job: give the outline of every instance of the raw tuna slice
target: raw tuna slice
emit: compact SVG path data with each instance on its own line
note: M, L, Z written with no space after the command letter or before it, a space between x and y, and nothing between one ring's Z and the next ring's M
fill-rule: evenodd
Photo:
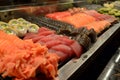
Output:
M72 47L66 46L68 45L58 44L60 45L53 46L51 49L58 51L60 51L66 54L68 54L69 57L72 57L74 54L71 48Z
M83 49L81 45L80 46L78 42L74 42L71 46L71 47L74 52L76 57L80 57L82 52L83 52Z
M50 48L57 45L63 43L61 41L57 40L54 40L46 42L46 46L49 48Z
M44 36L50 35L56 33L53 31L43 31L45 32L41 32L37 35L43 35L41 36L45 35Z
M47 36L46 36L41 39L40 38L41 42L45 42L45 43L49 41L53 41L51 40L55 39L51 37L51 35Z
M43 43L41 40L39 40L35 43L39 43L43 46L45 46L46 45L44 41Z
M44 36L42 35L46 36L51 34L55 34L55 31L47 29L48 28L42 27L38 30L38 35L40 35Z
M38 35L37 37L33 37L32 40L34 43L35 43L41 39L45 37L46 36L40 36Z
M60 57L60 62L64 62L68 57L69 55L60 51L52 50L54 49L50 49L47 51L53 54L55 53L56 54Z
M81 57L80 56L82 52L81 49L82 51L80 44L79 44L74 40L73 40L66 36L60 35L58 35L54 33L46 35L40 33L51 32L53 32L49 29L48 29L41 27L43 28L40 28L39 32L35 34L38 36L30 38L31 39L34 41L32 42L39 43L42 45L46 46L50 52L52 49L53 52L59 56L60 56L60 60L61 59L60 61L63 61L68 58L75 57L73 56L77 57ZM27 37L27 36L28 35L24 36ZM27 39L26 37L25 39ZM67 55L67 58L66 57Z
M39 36L34 33L27 33L24 38L25 39L30 39L36 37L37 37Z
M58 36L58 40L60 40L63 44L70 45L75 41L68 38L70 37L64 36L60 36L59 38Z
M38 31L38 33L45 32L43 31L48 31L50 30L44 27L41 27Z

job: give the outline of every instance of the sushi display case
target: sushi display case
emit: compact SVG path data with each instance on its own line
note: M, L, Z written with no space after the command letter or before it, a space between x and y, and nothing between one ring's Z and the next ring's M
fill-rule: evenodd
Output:
M23 18L28 21L38 25L39 26L45 26L50 29L54 30L60 35L64 35L68 37L70 37L70 39L73 39L74 39L74 35L76 36L76 33L72 34L71 34L69 34L69 31L72 31L71 25L62 23L62 22L58 22L57 24L53 25L54 23L53 24L49 22L51 19L44 18L43 16L47 14L56 12L65 11L69 9L70 8L78 7L82 8L84 7L89 9L93 9L96 10L96 9L101 7L101 5L97 4L93 4L81 1L77 1L75 2L65 3L47 4L46 5L38 3L30 4L18 5L8 6L4 6L0 7L0 20L5 22L9 22L12 19ZM120 33L120 25L119 21L116 21L110 25L111 26L107 28L100 32L100 34L95 34L95 41L93 36L92 38L94 43L91 43L90 46L88 42L85 47L85 51L81 54L79 58L74 58L72 57L68 58L64 61L60 63L59 62L58 69L58 76L54 79L58 80L80 80L80 77L78 78L78 76L81 76L83 75L84 71L87 71L87 69L96 59L99 55L101 55L103 50L104 50L106 46L112 42L116 36L119 40L119 38L118 34ZM56 28L56 25L60 26L61 27L60 28ZM71 27L69 28L63 27L63 24L65 26ZM47 21L43 21L44 19L49 20ZM90 49L86 49L87 46ZM21 38L23 39L23 35ZM104 55L106 55L107 54L102 54ZM60 25L62 24L62 27ZM78 31L77 35L79 33ZM72 35L72 38L71 37L71 35ZM53 22L55 22L54 20ZM47 22L47 26L46 24ZM63 28L65 29L61 29ZM85 80L84 78L83 80ZM61 30L61 33L60 31ZM63 33L62 31L63 30ZM82 77L81 79L82 80Z

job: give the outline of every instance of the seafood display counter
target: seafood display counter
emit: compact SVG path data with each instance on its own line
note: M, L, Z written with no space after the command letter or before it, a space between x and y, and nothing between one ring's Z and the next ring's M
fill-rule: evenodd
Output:
M8 40L9 37L11 42L12 38L14 38L17 42L10 43L15 49L19 48L24 50L22 44L24 43L25 50L31 50L26 52L27 53L33 54L32 59L30 55L28 59L31 59L27 61L29 62L22 62L24 63L22 64L27 63L27 65L31 65L29 61L33 60L34 64L36 64L40 62L35 60L43 60L44 62L44 63L41 62L35 71L36 72L30 73L30 78L24 80L30 80L28 79L35 80L37 79L32 77L38 74L42 74L42 76L46 76L47 74L48 79L44 78L40 76L37 80L41 79L46 80L50 79L50 80L54 79L65 80L78 80L76 76L80 76L85 71L86 71L89 66L92 62L92 61L96 60L95 58L100 55L102 50L107 46L107 44L111 43L116 36L120 33L120 24L118 20L114 17L110 15L106 15L99 13L94 9L96 9L101 7L101 5L95 4L90 4L86 2L78 1L79 2L69 3L59 3L50 5L34 4L17 5L9 6L3 6L4 10L3 11L1 7L0 14L0 18L1 22L0 23L0 29L4 31L5 32L0 32L1 35L3 35L7 36L8 38L6 38L3 36L0 39L4 38L5 39L9 41L9 38ZM4 77L8 76L10 80L15 77L16 74L12 74L9 72L7 72L8 68L4 68L6 69L6 71L2 71L2 69L0 74ZM39 58L34 59L39 52L40 50L44 59L38 59ZM25 78L29 76L25 74L21 72L19 75ZM47 47L47 49L42 47L42 50L38 48L41 48L37 45L38 43L42 45L43 46ZM3 49L3 53L6 53L4 52L7 49ZM32 50L29 48L33 47L33 49ZM7 34L12 34L12 36L11 36ZM46 60L46 64L45 64L44 60ZM24 74L26 76L24 76L20 74ZM34 50L38 50L39 51L34 51ZM14 54L9 53L12 55ZM16 53L15 50L14 53ZM27 60L26 57L25 60ZM25 41L26 43L23 42ZM1 52L2 54L2 49ZM54 54L49 54L52 53Z

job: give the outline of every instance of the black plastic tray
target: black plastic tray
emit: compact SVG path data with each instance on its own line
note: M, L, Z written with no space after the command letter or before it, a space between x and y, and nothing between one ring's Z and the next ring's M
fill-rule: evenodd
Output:
M100 75L97 80L119 80L120 78L119 76L119 78L114 75L115 73L116 75L116 69L115 69L117 64L120 62L120 46L114 55L110 60L107 65L104 69L102 73ZM120 69L120 66L119 67Z

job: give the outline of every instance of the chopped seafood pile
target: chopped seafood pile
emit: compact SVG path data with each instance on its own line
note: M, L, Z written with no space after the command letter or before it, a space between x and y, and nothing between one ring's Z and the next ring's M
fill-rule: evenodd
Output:
M29 80L36 77L37 79L36 75L40 74L45 75L46 78L50 79L54 79L57 74L57 69L59 58L56 54L50 54L45 46L42 46L38 43L33 43L32 40L23 40L14 35L7 34L2 31L0 31L0 73L2 76L3 77L11 77L15 80Z

